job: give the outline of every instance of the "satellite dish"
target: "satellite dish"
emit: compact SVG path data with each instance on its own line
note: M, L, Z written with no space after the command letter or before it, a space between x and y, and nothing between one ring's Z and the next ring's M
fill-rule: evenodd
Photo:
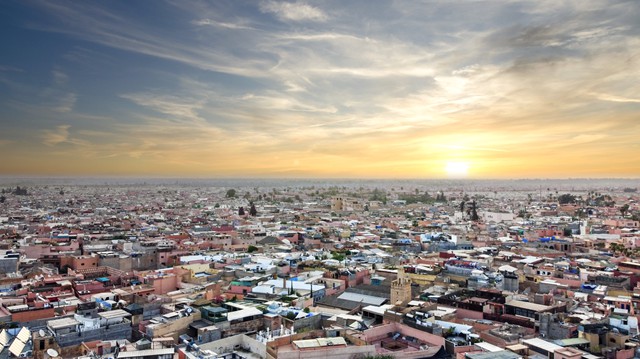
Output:
M38 333L39 333L40 337L45 337L46 334L44 330L42 329L40 329Z
M55 358L58 357L59 354L58 353L55 349L51 348L46 351L47 355L51 358Z

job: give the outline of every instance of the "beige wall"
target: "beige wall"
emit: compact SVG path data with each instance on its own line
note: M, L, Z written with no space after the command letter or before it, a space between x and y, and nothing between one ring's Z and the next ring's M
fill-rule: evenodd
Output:
M179 336L186 333L189 325L190 324L195 321L201 319L201 311L196 311L189 316L177 319L168 323L161 324L151 327L147 327L147 333L153 338L161 337L166 336L171 336L177 342Z
M375 346L371 345L365 346L330 347L325 347L314 349L310 349L286 351L279 350L277 359L323 359L327 358L336 359L350 359L361 356L371 356L376 355Z
M443 337L435 335L394 322L389 324L379 326L369 329L364 332L367 341L370 342L388 337L388 333L395 332L400 332L404 335L408 335L430 344L435 345L444 346L445 340Z

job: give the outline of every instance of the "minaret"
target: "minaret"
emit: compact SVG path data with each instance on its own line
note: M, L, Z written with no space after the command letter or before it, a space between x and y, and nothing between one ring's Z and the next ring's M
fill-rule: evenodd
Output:
M401 265L398 271L398 278L391 282L391 287L390 300L390 304L395 305L402 303L408 302L412 299L411 290L411 280L405 277L405 274L402 266Z

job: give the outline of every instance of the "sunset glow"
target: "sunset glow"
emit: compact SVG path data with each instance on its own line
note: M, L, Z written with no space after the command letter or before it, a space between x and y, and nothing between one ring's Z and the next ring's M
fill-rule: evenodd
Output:
M284 2L268 0L251 2L9 2L0 16L6 30L0 34L4 50L0 55L0 175L73 176L302 177L453 178L491 178L636 177L640 175L640 7L636 2L606 1L433 2L427 5L416 2Z
M469 164L465 162L449 161L446 165L445 170L449 178L462 178L467 177L469 169Z

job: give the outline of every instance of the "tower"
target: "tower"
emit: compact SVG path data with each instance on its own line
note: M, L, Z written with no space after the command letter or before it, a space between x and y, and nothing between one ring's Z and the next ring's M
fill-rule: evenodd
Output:
M411 279L404 277L404 271L402 267L398 271L398 278L392 281L391 286L390 301L392 305L397 305L399 301L402 303L408 302L412 299L411 290Z

